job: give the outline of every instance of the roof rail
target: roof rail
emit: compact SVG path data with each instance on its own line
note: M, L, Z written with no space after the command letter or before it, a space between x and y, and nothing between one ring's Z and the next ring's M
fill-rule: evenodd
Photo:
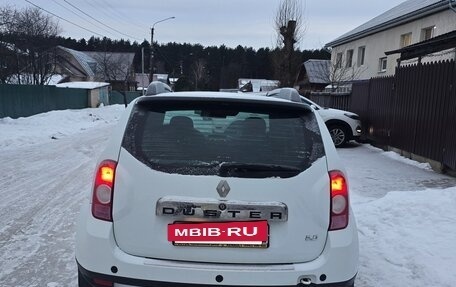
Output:
M268 92L266 95L268 97L272 97L284 99L294 102L299 102L300 104L301 100L300 95L296 89L292 88L279 88L281 89L276 89Z

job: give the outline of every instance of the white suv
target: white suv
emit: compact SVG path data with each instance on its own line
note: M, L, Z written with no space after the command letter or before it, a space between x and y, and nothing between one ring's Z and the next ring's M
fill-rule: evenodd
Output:
M139 98L130 104L122 117L97 165L90 201L83 205L77 227L76 250L79 286L353 286L358 266L358 243L356 223L350 207L347 177L323 120L309 105L281 99L238 94L207 92L180 92Z
M342 110L322 107L305 97L300 95L295 89L289 88L283 88L281 89L277 89L267 93L266 96L279 97L284 98L283 93L288 97L292 96L295 97L300 97L300 101L309 105L318 111L318 112L323 119L328 129L336 147L341 147L351 140L357 140L362 134L360 116L354 113Z

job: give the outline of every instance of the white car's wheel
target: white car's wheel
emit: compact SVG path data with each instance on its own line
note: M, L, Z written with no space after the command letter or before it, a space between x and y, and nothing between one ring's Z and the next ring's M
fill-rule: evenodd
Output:
M333 125L328 128L332 139L336 147L340 147L344 145L347 141L347 133L344 127L337 125Z

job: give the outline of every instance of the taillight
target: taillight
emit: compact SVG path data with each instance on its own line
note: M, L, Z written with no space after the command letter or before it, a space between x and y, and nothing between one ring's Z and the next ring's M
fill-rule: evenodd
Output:
M339 171L329 171L330 181L330 225L329 229L330 231L343 229L347 227L349 218L349 205L348 186L347 182L343 173Z
M115 173L117 162L110 160L106 160L101 162L96 171L92 202L92 215L96 218L102 220L108 221L112 221L112 210L113 192L115 176Z

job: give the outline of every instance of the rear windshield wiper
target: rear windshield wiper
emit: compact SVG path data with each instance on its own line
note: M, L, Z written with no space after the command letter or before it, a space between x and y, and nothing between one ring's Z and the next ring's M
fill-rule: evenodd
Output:
M227 177L233 176L238 177L255 177L260 178L269 177L273 177L275 176L285 178L294 176L302 172L302 169L296 167L284 165L270 164L258 164L229 162L225 162L220 164L219 173L220 176Z

